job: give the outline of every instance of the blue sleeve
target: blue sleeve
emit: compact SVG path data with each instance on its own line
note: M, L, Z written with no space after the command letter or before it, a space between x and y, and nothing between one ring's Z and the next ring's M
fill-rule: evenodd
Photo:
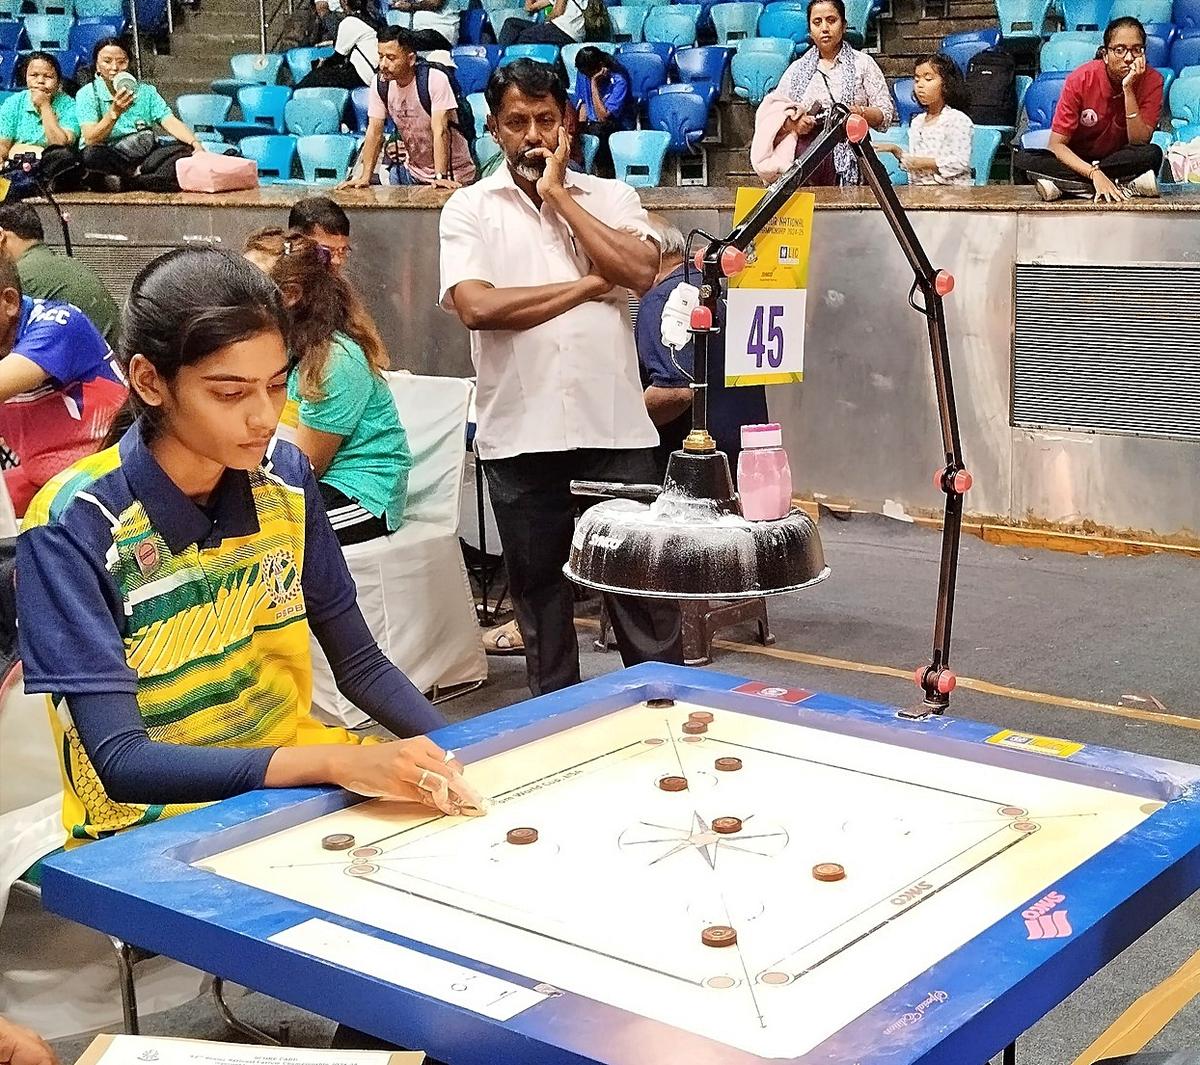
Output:
M374 640L356 603L352 603L339 615L312 625L312 629L328 660L339 690L349 700L398 737L404 738L424 734L446 725L445 719L394 664L388 660Z
M604 105L611 117L616 118L624 109L629 90L628 80L622 75L618 73L611 77L608 91L603 98Z
M321 623L344 612L349 607L356 606L357 590L329 521L314 473L306 456L292 445L286 445L293 453L290 459L303 465L303 487L305 495L306 525L302 586L309 625L315 632Z
M134 694L108 692L73 695L66 702L83 746L108 796L116 802L150 804L200 803L220 800L263 787L269 763L277 747L247 749L193 746L156 742L149 738Z
M589 119L593 118L590 89L590 81L581 71L577 70L575 79L574 90L574 95L577 101L585 103Z
M111 370L111 349L104 338L81 310L65 303L35 303L25 329L17 339L12 350L35 363L55 381L63 385L88 380L96 376L108 376L116 379Z
M638 315L635 337L638 356L652 386L664 388L689 388L690 381L673 362L671 350L661 341L661 319L669 294L663 285L663 291L657 288L648 293L642 300ZM683 369L690 373L692 368L693 346L691 342L675 354L675 359Z

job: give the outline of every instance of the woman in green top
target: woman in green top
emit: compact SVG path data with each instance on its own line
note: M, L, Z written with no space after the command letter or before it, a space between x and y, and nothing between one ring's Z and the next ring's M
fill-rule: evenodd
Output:
M34 51L26 57L24 71L25 90L8 98L0 108L0 162L6 161L11 155L31 153L40 155L46 146L68 146L74 144L80 132L76 117L75 103L62 89L61 69L56 57L44 51Z
M75 98L75 108L82 135L84 161L90 171L122 177L130 174L155 145L156 132L159 128L194 151L205 151L204 146L191 129L176 116L158 91L152 85L134 82L133 89L113 84L119 75L130 70L130 55L122 39L111 37L98 41L93 52L94 80L80 89Z
M308 455L318 477L320 491L339 543L344 547L389 534L401 525L412 458L391 392L383 374L390 360L373 321L345 279L331 268L328 250L300 233L274 236L280 250L269 272L281 290L290 318L286 341L294 363L288 382L288 400L280 423L282 429L293 428L295 444Z

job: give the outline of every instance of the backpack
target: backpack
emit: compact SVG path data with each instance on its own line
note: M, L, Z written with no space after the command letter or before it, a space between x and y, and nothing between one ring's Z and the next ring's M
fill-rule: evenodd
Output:
M603 0L585 0L583 11L584 33L584 40L590 42L598 41L603 42L612 40L612 25L607 5ZM575 3L579 0L568 0Z
M439 71L446 76L457 103L456 113L449 124L463 136L473 158L476 136L476 130L473 110L465 94L459 85L454 68L438 63L420 59L416 65L415 72L418 99L422 108L428 116L432 113L429 77L431 70ZM389 83L382 79L376 79L376 90L386 110L388 103Z
M1001 48L989 48L975 55L969 62L966 81L970 97L969 116L976 125L1015 126L1017 110L1015 60L1011 54Z

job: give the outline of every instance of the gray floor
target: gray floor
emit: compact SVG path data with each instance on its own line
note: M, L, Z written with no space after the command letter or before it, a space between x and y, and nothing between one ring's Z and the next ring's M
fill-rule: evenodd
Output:
M1200 565L1172 556L1102 558L993 546L968 537L963 542L953 660L957 673L1015 688L1200 718L1200 682L1193 662L1200 639ZM849 661L910 669L927 657L932 623L939 535L889 519L857 517L848 521L823 519L821 530L833 575L823 586L771 602L771 617L779 648ZM1020 1041L1018 1060L1035 1065L1068 1065L1113 1019L1200 948L1198 895L1178 910L1049 1015ZM1174 725L959 690L952 713L1015 728L1190 762L1200 761L1200 734ZM896 704L915 700L912 681L804 664L756 654L721 651L713 665L722 671ZM469 717L525 698L523 658L492 658L492 675L485 688L444 706L451 719ZM239 1012L272 1029L287 1021L296 1045L323 1045L331 1026L289 1006L252 994L238 1004ZM230 1037L206 1000L146 1020L146 1032L206 1038ZM1150 1047L1158 1051L1200 1048L1200 1002L1184 1009ZM585 678L620 668L619 656L592 650L593 629L581 628L581 661ZM78 1039L55 1044L64 1062L74 1061L88 1040ZM729 639L752 642L752 631L730 631Z

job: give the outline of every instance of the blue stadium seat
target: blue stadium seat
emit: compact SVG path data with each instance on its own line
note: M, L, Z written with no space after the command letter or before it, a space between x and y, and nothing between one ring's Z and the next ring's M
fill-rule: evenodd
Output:
M0 22L0 51L9 52L15 52L18 48L23 30L22 24L15 21Z
M642 38L644 25L650 8L630 5L610 6L609 13L612 37L618 42L640 42Z
M1200 36L1182 36L1175 41L1171 48L1170 57L1170 65L1173 70L1180 72L1189 66L1200 64Z
M963 40L947 43L947 39L943 40L941 51L954 61L965 74L971 59L976 55L992 46L984 39L976 37L967 40Z
M615 131L608 140L617 178L634 187L655 187L660 184L662 167L665 155L672 142L671 134L658 130Z
M48 49L48 51L57 61L64 78L73 79L76 75L80 60L79 54L69 49ZM27 56L28 52L18 53L17 70L15 75L18 79L21 77L20 64Z
M683 84L664 86L651 95L647 103L648 120L651 127L669 134L669 150L679 153L691 152L703 138L713 97L698 85Z
M1170 45L1167 38L1155 35L1147 34L1146 41L1146 61L1148 66L1161 67L1170 65Z
M1003 39L998 26L989 26L978 29L958 32L946 35L942 41L942 49L945 50L961 43L970 42L983 42L986 47L998 47Z
M452 51L452 55L456 58L460 55L480 56L486 59L493 70L498 66L504 50L501 46L495 44L466 43L456 46Z
M122 23L125 21L125 6L123 0L74 0L74 13L77 20L89 18L100 18L118 21Z
M761 15L757 29L758 34L763 37L787 38L798 44L808 42L808 22L805 5L794 3L789 0L780 0L777 2L768 4Z
M285 54L285 62L290 73L290 77L293 85L298 84L304 77L308 75L319 61L331 57L334 53L334 48L327 47L300 47L289 49Z
M557 45L547 44L515 44L506 48L500 62L501 67L522 58L527 58L551 65L557 64L559 58L560 50Z
M231 55L230 62L232 78L214 80L211 84L211 91L235 97L240 89L249 85L272 85L277 83L285 56L275 53L260 54L254 53Z
M750 2L721 2L711 7L711 16L719 44L723 45L756 35L759 18L763 12L763 4Z
M74 22L73 15L29 15L24 18L26 36L32 49L53 50L63 50L68 48L71 28Z
M746 51L739 49L733 57L731 68L735 94L757 106L769 92L777 87L790 62L790 56L781 56L778 52L766 51Z
M647 9L665 4L669 4L672 0L630 0L630 2L622 6L639 7Z
M1110 12L1110 19L1129 15L1138 18L1144 24L1148 22L1173 22L1173 0L1114 0Z
M619 45L618 50L618 56L624 56L631 52L651 52L659 56L663 61L665 66L669 69L676 50L675 46L667 42L653 42L642 41L638 42L630 42Z
M1011 38L1040 38L1050 5L1051 0L996 0L1002 37Z
M1112 0L1062 0L1065 27L1066 31L1081 30L1103 30L1109 22Z
M998 127L976 126L973 132L971 163L975 185L980 186L987 184L1002 137L1002 132Z
M238 144L238 148L243 157L254 160L257 166L260 183L266 184L284 182L290 179L296 154L296 137L282 135L268 135L243 137Z
M901 78L896 80L893 86L893 92L896 100L900 124L906 128L910 122L913 116L922 110L914 95L914 78Z
M151 34L157 34L165 32L167 28L167 5L170 0L138 0L138 26L140 31Z
M456 68L456 75L459 85L465 93L481 92L485 89L493 69L489 60L485 55L471 54L460 54L457 49L453 56Z
M219 124L218 129L227 140L235 143L243 137L259 134L283 133L285 126L284 116L286 105L292 94L291 87L276 85L247 85L238 90L237 99L243 120L232 122L227 121Z
M667 65L661 55L655 52L641 51L626 52L623 48L618 54L619 59L629 73L631 82L631 92L639 104L644 104L651 94L667 82Z
M1055 109L1067 76L1066 72L1042 73L1034 79L1025 96L1024 106L1032 130L1049 129L1052 122Z
M365 131L368 124L368 106L370 95L374 90L367 86L360 86L352 90L350 96L358 131Z
M794 54L796 43L789 38L779 37L752 37L737 42L735 49L735 54L748 53L771 53L790 60Z
M1176 79L1177 75L1173 69L1169 68L1156 68L1163 78L1163 94L1164 100L1168 100L1170 89ZM1182 69L1188 69L1187 67Z
M96 44L107 37L122 36L122 26L109 21L93 21L83 22L77 21L70 29L68 37L68 47L78 55L81 61L90 65Z
M301 137L315 135L340 133L341 128L341 112L330 100L318 98L298 98L294 97L286 102L284 117L286 132Z
M585 172L591 174L594 170L594 166L600 145L600 138L593 134L581 134L580 139L584 163Z
M220 142L222 137L217 128L221 123L226 121L232 105L231 97L220 94L184 94L177 97L176 106L179 118L203 141Z
M1172 21L1184 32L1191 30L1200 31L1200 0L1175 0L1173 10Z
M0 90L16 90L13 81L19 59L17 54L12 52L0 52Z
M668 6L656 6L651 8L643 27L643 36L646 41L670 43L677 48L687 47L695 44L697 23L702 8L697 4L677 4Z
M679 81L688 83L707 82L715 86L719 94L733 49L721 46L682 48L675 53L674 66Z
M303 136L297 139L296 150L301 166L305 181L311 184L330 184L340 182L346 178L358 146L357 138L343 134Z
M568 92L573 94L577 71L576 66L576 57L579 51L586 47L594 47L606 52L610 55L615 55L617 48L616 43L596 41L562 46L561 56L566 72Z
M460 24L459 39L460 45L478 45L482 43L483 30L487 21L487 14L482 9L474 8L460 12Z
M1172 87L1169 97L1170 111L1173 125L1178 126L1200 123L1200 77L1180 77Z
M1180 31L1173 22L1149 22L1143 24L1147 36L1155 36L1160 37L1170 45L1179 35Z
M1039 59L1040 70L1044 72L1065 71L1069 72L1095 58L1096 49L1103 43L1103 31L1067 31L1052 34L1042 47Z

